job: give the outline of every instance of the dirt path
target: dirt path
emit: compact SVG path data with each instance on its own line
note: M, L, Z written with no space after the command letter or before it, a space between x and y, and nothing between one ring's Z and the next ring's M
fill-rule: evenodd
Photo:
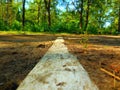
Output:
M63 44L64 40L62 38L58 38L54 43L53 45L44 56L41 60L33 69L28 75L18 88L17 90L98 90L97 86L91 81L87 73L80 63L79 62L76 57L69 53L67 47Z

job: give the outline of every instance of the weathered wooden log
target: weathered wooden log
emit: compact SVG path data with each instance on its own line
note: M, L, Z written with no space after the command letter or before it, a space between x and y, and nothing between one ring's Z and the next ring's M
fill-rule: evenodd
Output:
M28 75L25 79L20 85L17 90L98 90L97 86L91 81L87 72L86 71L79 62L76 57L69 53L66 46L64 44L64 40L62 38L58 38L54 43L52 46L40 61L33 69Z

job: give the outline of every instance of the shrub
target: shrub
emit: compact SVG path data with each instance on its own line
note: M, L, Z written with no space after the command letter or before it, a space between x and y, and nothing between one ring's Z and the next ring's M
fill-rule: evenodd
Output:
M2 20L0 18L0 30L4 31L2 30L4 30L8 31L9 29L8 25Z
M90 24L90 27L89 25L87 30L89 34L98 34L98 30L95 26L91 26Z
M15 20L12 24L12 29L15 30L21 30L21 23L19 21Z

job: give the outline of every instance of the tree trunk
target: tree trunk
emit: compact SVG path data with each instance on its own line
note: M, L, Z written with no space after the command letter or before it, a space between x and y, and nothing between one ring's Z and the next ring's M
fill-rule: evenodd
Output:
M4 21L5 9L4 4L1 0L1 9L2 7L1 11L2 9L1 13L1 17L2 21Z
M51 0L49 0L48 5L48 23L50 29L51 23L51 19L50 6Z
M9 25L11 26L13 19L14 14L13 11L13 0L10 0L9 3Z
M82 16L83 12L83 3L84 5L83 0L81 0L81 6L80 4L81 9L80 14L80 22L79 20L80 25L80 29L84 28L83 27L83 14Z
M48 26L50 30L51 22L51 15L50 8L51 0L48 0L48 2L45 0L44 1L45 5L48 15Z
M120 34L120 4L119 6L119 12L118 16L119 14L118 25L118 31Z
M2 19L2 8L3 8L2 4L2 0L0 2L0 11L1 15L0 13L0 19Z
M43 0L40 0L38 3L38 25L40 22L40 18L41 6L41 1Z
M27 0L23 0L23 4L22 9L23 7L22 16L22 25L24 31L25 21L25 1Z
M89 19L89 14L90 4L90 0L88 0L87 4L86 17L86 21L84 30L86 31L88 25Z
M38 3L38 25L40 21L40 5Z
M7 2L6 5L6 16L5 21L8 26L9 18L9 2Z

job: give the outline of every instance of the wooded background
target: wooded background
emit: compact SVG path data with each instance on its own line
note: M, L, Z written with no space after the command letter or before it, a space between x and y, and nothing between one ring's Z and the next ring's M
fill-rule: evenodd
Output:
M0 0L0 30L3 31L23 31L42 32L52 32L56 33L59 32L75 33L79 34L87 32L87 33L92 34L118 34L120 31L120 0Z

